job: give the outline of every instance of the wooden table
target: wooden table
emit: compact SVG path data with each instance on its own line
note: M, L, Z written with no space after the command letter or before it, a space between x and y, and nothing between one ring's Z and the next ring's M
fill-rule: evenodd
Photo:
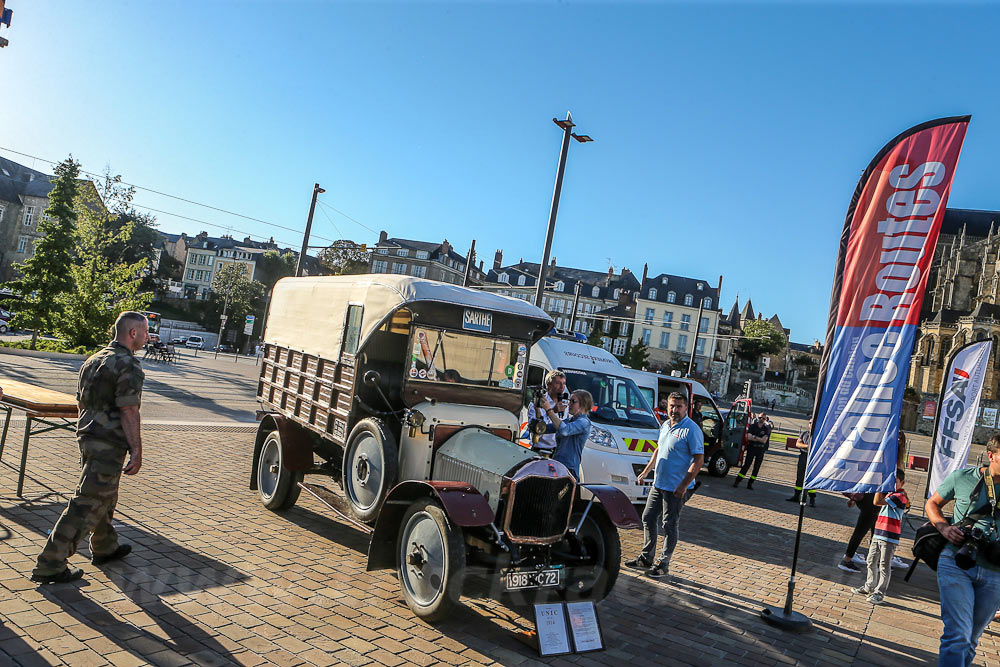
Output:
M56 430L64 430L75 432L75 425L79 414L75 395L47 389L19 381L0 378L0 388L4 392L0 404L0 410L7 411L0 439L0 459L2 457L13 410L23 411L26 416L17 486L17 496L22 497L28 446L30 436ZM43 428L32 429L33 423L42 424ZM59 418L60 422L50 420Z

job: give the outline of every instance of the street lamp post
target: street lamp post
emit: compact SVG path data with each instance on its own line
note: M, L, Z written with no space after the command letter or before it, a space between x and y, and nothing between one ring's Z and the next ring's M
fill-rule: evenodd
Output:
M555 185L551 204L547 230L544 245L542 261L540 265L534 305L540 308L542 303L545 281L545 276L550 254L561 192L570 139L571 137L579 142L584 143L594 141L589 135L578 135L572 132L573 124L571 114L568 110L565 121L553 118L553 122L563 130L563 135Z
M704 298L701 298L699 306L692 351L689 361L687 372L687 377L690 377L694 367L700 331L700 325L704 304Z

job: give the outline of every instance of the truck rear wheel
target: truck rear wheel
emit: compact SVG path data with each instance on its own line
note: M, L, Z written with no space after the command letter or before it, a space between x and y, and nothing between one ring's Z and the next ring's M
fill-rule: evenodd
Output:
M297 500L301 490L298 484L303 478L302 474L293 472L284 467L282 459L280 437L277 431L271 431L267 435L261 449L257 470L257 480L259 493L264 506L268 509L274 511L287 509L293 506Z
M709 460L708 470L711 475L717 477L725 477L729 471L730 465L722 452L718 452Z
M464 583L465 567L465 546L462 531L449 521L443 509L433 500L426 498L417 501L409 507L402 520L397 541L397 573L404 600L414 614L425 621L432 622L443 619L459 601Z
M596 601L602 600L612 589L619 574L621 559L621 544L618 532L603 510L595 506L591 508L584 520L577 538L581 542L587 553L587 559L573 568L573 579L568 582L562 594L568 600L592 599ZM577 511L572 514L570 525L573 529L579 522L583 512ZM569 544L563 543L559 549L570 549Z
M395 438L380 419L368 418L360 421L351 432L345 452L342 475L344 494L353 514L362 521L373 521L377 516L384 498L396 482L398 466L398 450Z

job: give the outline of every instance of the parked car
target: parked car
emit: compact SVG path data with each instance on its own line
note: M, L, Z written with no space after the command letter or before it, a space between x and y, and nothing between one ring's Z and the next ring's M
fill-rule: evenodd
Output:
M187 341L187 336L179 336L181 337L176 337L170 340L170 344L179 345L184 345Z
M0 334L7 333L10 328L10 325L8 320L0 318Z
M515 298L412 277L382 275L284 278L273 287L257 393L264 410L255 442L249 481L267 510L289 509L304 491L371 537L366 570L395 569L403 598L414 614L429 621L444 619L459 599L468 572L492 578L491 593L527 595L552 591L564 598L601 600L611 591L620 570L621 548L618 528L639 528L639 519L628 498L614 487L577 481L564 465L518 444L519 416L527 390L526 375L532 346L552 327L552 320L544 311Z
M226 353L232 352L232 346L227 344L220 344L215 347L215 350L219 352Z
M187 338L185 344L184 342L185 347L193 349L204 349L204 342L203 337L199 336L191 336Z

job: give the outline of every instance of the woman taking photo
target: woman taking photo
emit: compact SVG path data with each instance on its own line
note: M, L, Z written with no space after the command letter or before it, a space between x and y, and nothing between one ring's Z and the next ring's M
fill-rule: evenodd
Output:
M584 390L577 390L571 393L569 404L569 417L561 420L549 400L548 396L542 396L542 406L551 422L548 426L547 431L556 435L556 445L552 458L565 465L574 477L579 480L579 468L583 449L591 429L589 415L593 407L593 399L590 393Z

